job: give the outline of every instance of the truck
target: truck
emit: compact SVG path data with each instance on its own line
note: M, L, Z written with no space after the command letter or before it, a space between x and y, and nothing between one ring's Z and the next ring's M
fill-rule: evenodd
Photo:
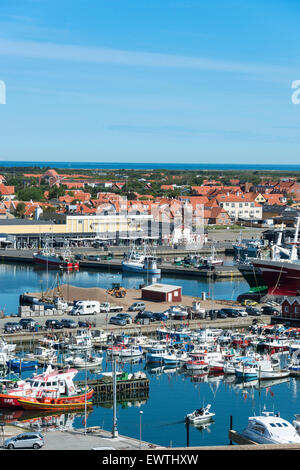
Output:
M74 301L73 309L70 311L70 315L94 315L98 313L100 313L100 302L98 301Z
M104 302L100 304L100 312L106 312L104 313L115 312L120 312L123 310L123 306L118 305L109 303L110 302Z

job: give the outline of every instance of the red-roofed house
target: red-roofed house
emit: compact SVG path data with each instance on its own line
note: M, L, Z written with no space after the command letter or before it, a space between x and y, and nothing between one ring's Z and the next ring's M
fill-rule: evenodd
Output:
M261 205L253 200L253 194L249 193L238 195L224 195L222 194L215 197L218 202L220 207L223 207L229 214L232 220L245 219L262 219L262 205Z
M13 199L15 196L15 187L13 186L7 186L3 184L0 184L0 195L5 199Z

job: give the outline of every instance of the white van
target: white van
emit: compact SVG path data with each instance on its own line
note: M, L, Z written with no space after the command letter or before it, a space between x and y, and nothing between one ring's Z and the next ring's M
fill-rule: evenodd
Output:
M72 310L70 313L72 315L94 315L98 313L100 313L100 302L96 301L77 301Z

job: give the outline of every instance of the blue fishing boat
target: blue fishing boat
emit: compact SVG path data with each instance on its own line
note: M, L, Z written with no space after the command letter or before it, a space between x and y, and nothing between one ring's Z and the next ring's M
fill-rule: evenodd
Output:
M36 368L38 365L38 361L32 360L24 360L15 358L8 361L7 362L7 366L8 368L13 370L20 371L28 370Z

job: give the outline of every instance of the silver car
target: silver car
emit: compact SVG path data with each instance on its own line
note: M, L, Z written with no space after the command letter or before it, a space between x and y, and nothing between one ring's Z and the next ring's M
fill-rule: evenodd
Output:
M8 449L27 448L39 449L40 448L44 445L44 439L42 435L43 434L37 433L29 432L27 433L22 433L9 439L5 440L4 444L4 448Z

